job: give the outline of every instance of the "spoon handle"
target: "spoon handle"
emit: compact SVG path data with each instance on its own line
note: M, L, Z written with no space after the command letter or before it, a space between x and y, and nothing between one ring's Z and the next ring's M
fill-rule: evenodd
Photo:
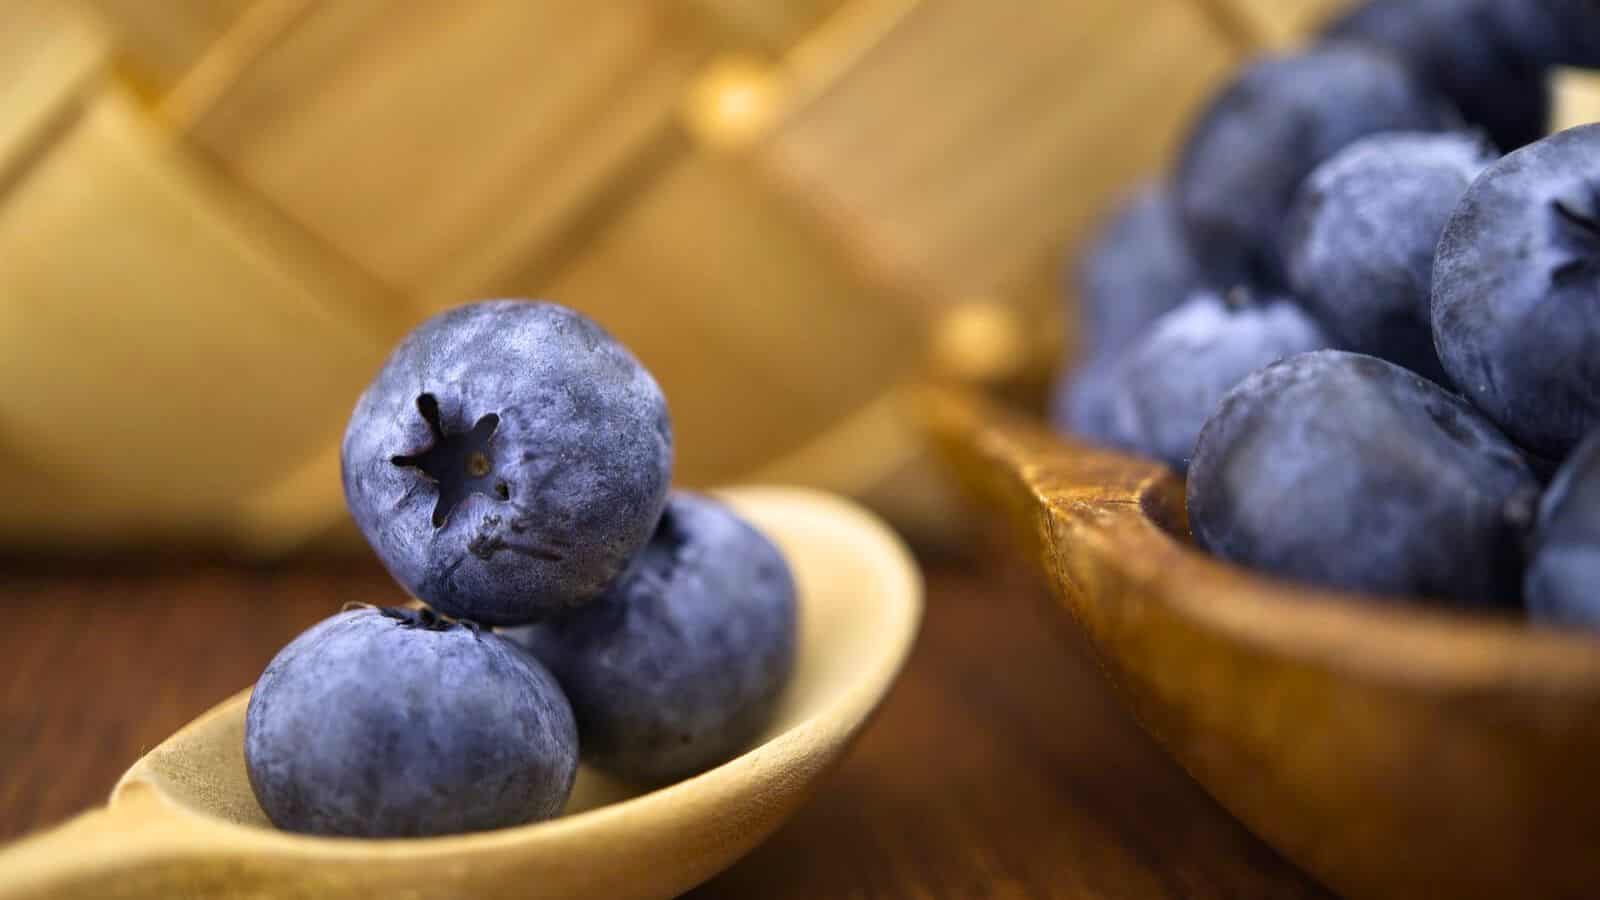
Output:
M204 873L184 864L200 847L192 825L170 811L148 786L134 785L123 791L115 806L93 809L45 832L35 834L0 849L0 900L32 900L62 897L129 898L158 898L204 894Z

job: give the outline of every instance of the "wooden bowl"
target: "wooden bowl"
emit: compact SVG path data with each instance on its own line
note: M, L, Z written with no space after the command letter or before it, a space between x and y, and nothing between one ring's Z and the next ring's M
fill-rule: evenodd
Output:
M722 495L780 545L799 582L801 632L796 668L775 720L759 745L720 767L660 790L638 795L585 769L564 816L548 822L484 833L413 840L330 839L283 833L269 826L248 785L242 756L246 690L198 718L134 764L117 785L108 805L0 852L0 898L400 897L413 898L664 898L676 896L726 867L778 828L846 748L888 689L912 646L921 613L921 583L916 567L899 539L872 516L848 501L800 489L742 488Z
M1396 607L1274 580L1213 559L1189 545L1182 480L1162 466L1074 443L968 392L931 390L923 406L934 437L971 492L1005 515L1030 556L1041 563L1063 610L1087 634L1112 681L1144 725L1201 784L1250 828L1330 886L1351 898L1596 897L1600 883L1600 644L1588 637L1413 607Z

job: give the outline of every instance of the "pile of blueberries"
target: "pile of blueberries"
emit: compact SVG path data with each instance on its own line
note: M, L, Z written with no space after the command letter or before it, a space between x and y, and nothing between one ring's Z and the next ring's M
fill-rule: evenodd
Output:
M1220 557L1290 579L1392 599L1411 598L1462 608L1525 609L1534 620L1600 627L1600 124L1548 135L1551 72L1558 66L1600 68L1600 3L1595 0L1374 0L1342 16L1300 52L1259 60L1236 75L1193 125L1170 179L1136 194L1109 223L1078 268L1078 290L1092 355L1059 384L1054 414L1058 426L1093 442L1162 460L1186 475L1189 518L1196 542Z
M795 585L782 555L768 540L718 501L669 488L674 443L665 400L654 379L624 347L589 319L554 304L501 300L460 306L422 324L398 345L356 405L341 446L346 500L360 529L397 581L427 606L350 608L304 631L272 660L253 690L246 716L244 756L253 793L279 828L321 835L407 837L493 829L547 818L560 812L574 783L579 756L601 771L636 783L661 783L702 771L739 753L768 722L793 663L796 635Z

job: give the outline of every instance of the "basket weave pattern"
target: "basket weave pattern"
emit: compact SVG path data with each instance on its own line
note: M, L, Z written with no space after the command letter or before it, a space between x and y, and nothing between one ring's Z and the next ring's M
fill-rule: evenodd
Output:
M1158 164L1185 115L1253 44L1296 32L1326 4L1165 0L1055 4L950 0L682 0L642 4L265 0L15 0L0 7L0 398L0 482L14 499L0 520L0 544L70 546L202 540L256 553L277 553L345 529L338 488L336 439L352 401L391 343L424 315L481 296L547 296L589 312L636 350L666 386L679 429L681 481L692 484L748 478L798 480L864 495L907 517L939 515L920 470L921 451L898 417L895 386L923 362L925 340L947 309L987 302L1033 322L1052 311L1060 254L1121 184ZM1030 328L1018 356L1051 351L1034 344Z

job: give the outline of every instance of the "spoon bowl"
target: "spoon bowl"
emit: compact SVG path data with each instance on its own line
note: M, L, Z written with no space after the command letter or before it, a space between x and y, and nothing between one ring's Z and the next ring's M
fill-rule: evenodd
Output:
M226 897L566 897L663 898L676 896L731 864L781 825L844 751L887 691L911 648L921 616L921 580L902 542L876 518L848 501L804 489L748 487L718 494L779 545L794 572L798 588L800 631L795 668L773 721L754 748L718 767L670 786L644 793L583 768L563 816L550 821L494 831L425 839L375 840L313 837L274 830L248 787L243 757L244 714L249 692L241 692L196 719L135 763L117 784L107 805L0 852L0 900L63 896L109 898Z
M1198 782L1253 831L1342 895L1353 898L1592 898L1600 884L1600 857L1592 846L1600 824L1600 647L1592 636L1339 593L1276 580L1212 558L1189 544L1182 480L1164 466L1063 439L1028 417L1006 412L974 391L931 389L923 405L932 434L972 494L1007 520L1027 555L1041 566L1065 620L1085 632L1110 678L1143 725Z

